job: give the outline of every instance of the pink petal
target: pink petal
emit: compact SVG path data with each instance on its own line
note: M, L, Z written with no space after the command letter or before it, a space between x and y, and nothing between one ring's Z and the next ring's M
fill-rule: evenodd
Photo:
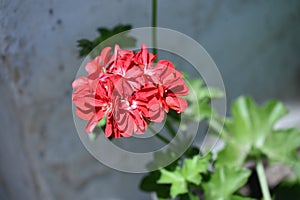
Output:
M77 88L88 84L88 80L87 77L80 77L76 79L75 79L72 84L72 88L75 89Z
M103 117L105 112L104 112L101 110L99 110L96 115L93 116L89 121L85 129L87 133L91 133L99 122Z

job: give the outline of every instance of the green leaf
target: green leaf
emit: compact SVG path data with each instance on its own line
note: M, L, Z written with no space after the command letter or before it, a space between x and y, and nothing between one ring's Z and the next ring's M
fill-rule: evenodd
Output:
M160 169L161 175L157 183L162 184L171 184L171 189L170 193L171 197L175 197L181 194L186 194L188 191L188 184L191 183L196 185L200 185L200 184L202 177L201 173L204 173L208 171L208 167L209 167L212 156L212 154L208 154L208 155L202 158L198 155L194 156L195 157L185 159L181 169L178 165L175 170L171 171L164 169Z
M106 122L106 116L104 116L99 122L95 128L92 133L88 134L90 141L95 141L100 134L101 133L105 130Z
M146 192L154 192L157 194L158 198L167 199L171 198L170 197L170 184L158 184L157 182L159 178L161 175L160 171L157 170L157 171L150 172L148 175L143 178L140 184L140 189Z
M98 136L100 133L98 132L92 132L88 134L89 140L91 141L95 141Z
M199 155L195 156L191 159L186 159L182 167L182 174L185 179L186 180L191 183L194 183L195 185L199 185L202 178L201 173L207 172L208 168L210 164L211 156L211 154L210 154L204 158L201 158Z
M274 162L280 162L288 165L292 165L300 160L297 154L297 149L300 145L300 131L297 129L293 128L291 129L274 131L272 135L269 135L266 140L265 144L262 148L263 153L267 155L270 160Z
M97 125L98 127L102 127L106 125L106 116L104 116L99 122Z
M272 155L268 148L264 149L266 144L266 147L271 147L276 148L276 141L271 138L276 137L281 137L274 130L274 124L282 117L287 114L287 110L283 104L277 101L270 101L267 103L260 107L249 97L240 97L232 104L232 118L226 120L225 127L225 131L222 137L225 141L227 143L225 147L219 154L219 159L218 164L224 164L232 166L237 165L242 166L247 157L251 157L261 158L265 154ZM283 148L277 148L278 151ZM281 154L287 155L287 153L283 153Z
M201 198L196 195L190 192L187 194L181 195L179 196L179 200L201 200L199 199Z
M208 102L213 99L219 98L223 97L223 92L216 88L206 87L202 79L196 78L198 79L188 79L188 85L190 90L192 91L187 98L187 99L192 101L196 100L199 102L203 101ZM195 94L197 95L194 95Z
M192 193L189 193L188 196L189 196L189 200L199 200L200 198Z
M165 170L166 169L161 169L161 176L157 183L162 184L171 184L171 189L170 193L172 198L173 198L180 194L184 194L188 192L187 182L185 180L181 172L181 170L178 166L173 172Z
M275 122L285 115L287 114L287 110L282 103L275 101L270 101L260 108L255 103L252 98L246 97L241 97L234 103L232 109L233 121L227 124L228 129L234 136L236 140L242 144L253 145L257 148L262 147L268 135L270 135L273 129Z
M191 158L197 155L199 155L200 151L198 147L192 146L188 148L184 154L186 157L187 158Z
M143 178L140 184L140 189L146 192L155 192L158 198L161 199L169 199L170 197L170 190L171 184L159 184L157 183L162 173L158 170L150 172L147 176ZM158 160L163 159L168 156L168 157L172 156L172 152L166 151L168 152L161 152L159 153L155 152L154 156L154 160ZM176 168L178 164L179 160L178 159L173 162L164 168L169 171L174 171ZM148 164L147 166L151 168L160 166L158 165L160 164L156 161L153 162Z
M198 117L196 116L195 117L196 120L198 118L198 120L201 121L205 119L209 119L211 116L215 114L215 113L211 106L205 102L201 102L200 104L199 102L199 113ZM193 110L193 107L192 108Z
M215 165L217 166L219 165L223 166L221 165L231 166L229 167L243 166L244 163L247 156L248 150L245 149L244 146L241 145L232 141L228 141L226 145L218 154L217 160Z
M201 92L198 93L198 98L201 99L207 98L210 99L215 99L223 97L223 95L222 91L218 90L220 89L214 88L206 87L208 88L204 88Z
M223 93L219 90L215 88L207 88L204 84L203 80L199 79L188 79L188 86L190 90L189 96L184 97L188 100L189 104L188 108L185 110L184 114L187 118L192 120L195 121L199 121L210 118L213 115L215 115L215 111L212 108L210 104L211 100L222 97ZM189 123L187 122L182 122L185 123Z
M247 197L237 196L238 195L234 195L230 197L230 200L255 200L255 199Z
M245 169L241 169L229 167L223 167L225 166L221 167L217 167L214 172L209 181L203 184L204 191L205 197L206 200L229 200L232 194L234 193L242 186L246 183L251 173L250 170Z
M101 27L97 29L98 33L103 37L109 37L111 32L109 29L102 27Z
M86 56L87 55L92 52L92 56L93 57L97 56L100 52L96 52L92 51L95 47L97 47L100 43L113 36L119 33L130 30L131 29L131 25L123 25L121 24L111 29L106 29L108 28L101 27L97 29L99 36L93 40L84 39L78 40L79 53L80 57ZM110 46L114 46L115 44L119 44L121 48L122 47L131 47L135 46L136 40L136 39L126 34L125 34L120 37L116 37L112 42L106 45Z
M182 72L182 76L184 79L188 79L189 78L189 74L185 73L187 72L182 71L181 74Z
M291 200L300 199L300 184L299 182L291 181L283 181L280 185L275 188L273 192L274 194L275 200Z
M164 168L171 171L174 171L178 164L178 160L176 157L176 153L172 151L172 148L169 148L164 151L158 151L154 152L153 156L153 160L146 165L148 169L154 169L161 168L164 164L166 160L170 161L175 160L175 161L168 165L168 166Z
M294 163L293 167L296 177L296 179L300 185L300 161L298 158L298 161Z

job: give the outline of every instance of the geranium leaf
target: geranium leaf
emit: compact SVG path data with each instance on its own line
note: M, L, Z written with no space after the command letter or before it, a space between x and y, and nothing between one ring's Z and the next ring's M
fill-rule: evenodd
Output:
M242 186L246 183L251 173L250 171L251 170L228 167L217 167L214 172L209 181L203 184L204 191L206 200L229 200L232 194L235 192Z
M140 189L146 192L155 192L158 197L158 198L162 198L169 199L170 197L170 185L168 184L158 184L157 181L159 178L161 174L159 170L151 172L148 175L143 178L140 184Z
M279 184L274 190L273 193L275 198L273 199L276 200L292 200L299 199L300 195L300 183L298 182L287 180L285 180Z
M198 200L201 199L197 196L191 193L189 193L188 196L189 196L189 200Z
M101 27L97 29L99 36L93 40L84 39L78 40L78 45L76 45L80 48L79 52L79 56L82 57L87 55L96 47L102 42L111 37L117 34L131 29L131 25L124 25L120 24L111 29L108 29L104 27ZM122 34L122 39L118 37L114 40L113 44L108 44L114 46L114 44L118 44L122 47L132 47L136 44L136 39L126 34L124 34L123 36ZM92 55L92 57L96 56L98 55Z
M299 184L300 182L300 160L298 160L298 161L294 163L293 168L296 176L296 180L297 180Z
M255 200L255 199L247 197L237 196L238 195L234 195L230 197L230 200Z
M101 128L105 126L106 124L106 116L105 116L99 121L100 122L96 125Z
M294 129L290 129L273 131L272 135L271 136L270 134L262 148L263 153L267 155L270 160L274 162L279 162L284 163L289 165L293 165L295 162L299 161L299 158L296 152L297 149L300 145L300 132L298 129L292 128Z
M181 194L186 194L188 191L188 187L189 183L191 183L195 185L200 185L200 184L202 177L201 173L204 173L208 171L208 167L209 167L212 156L213 155L209 154L208 155L202 158L198 155L194 156L195 157L185 159L183 163L182 168L178 166L176 168L174 171L170 171L165 169L160 169L161 175L157 183L162 184L171 184L171 189L170 193L171 197L175 197Z
M254 100L248 97L240 97L233 103L232 108L232 118L228 119L225 124L225 128L226 132L224 132L223 138L227 144L223 150L219 154L220 159L216 162L221 165L223 164L227 164L231 166L237 165L242 167L247 156L251 155L256 157L261 156L269 150L267 149L264 150L266 143L269 147L274 146L275 148L276 144L272 144L273 137L280 137L274 130L274 124L283 116L287 114L287 110L282 103L275 101L270 101L262 106L260 108L254 101ZM267 154L271 154L270 152Z
M199 79L188 79L188 84L190 91L189 95L185 97L188 100L189 104L188 108L186 109L184 113L185 117L194 121L201 121L201 120L210 118L211 116L215 114L215 113L210 104L211 100L222 97L223 93L219 90L215 88L209 88L205 86L203 80Z
M211 154L209 154L209 155L203 158L202 158L198 155L190 159L186 159L182 167L182 174L187 181L196 185L199 185L202 177L201 174L207 171L210 164L211 156Z
M200 200L200 197L190 192L187 194L181 195L179 196L179 200Z
M181 172L181 170L178 166L175 170L176 171L168 171L164 169L160 169L161 175L157 183L162 184L171 184L171 189L170 193L173 198L180 194L184 194L188 192L188 189L187 184Z
M242 166L244 163L247 156L248 150L244 148L244 146L234 142L235 141L228 141L226 144L225 148L222 149L218 154L218 158L215 165L217 166L220 165L232 166L233 167L238 166Z
M185 153L184 152L185 157L190 158L195 157L193 156L199 155L200 151L198 147L194 146L190 146L192 147L189 147Z
M275 122L287 113L286 109L282 103L274 101L269 102L262 107L258 107L252 99L248 97L241 97L233 103L232 110L232 120L227 122L226 126L229 131L233 136L235 140L242 144L249 146L250 145L254 145L258 148L262 146L266 138L272 132L273 128Z
M216 88L207 87L203 87L202 92L201 90L198 94L198 98L200 99L204 99L206 98L210 99L214 99L223 97L223 95L222 91Z

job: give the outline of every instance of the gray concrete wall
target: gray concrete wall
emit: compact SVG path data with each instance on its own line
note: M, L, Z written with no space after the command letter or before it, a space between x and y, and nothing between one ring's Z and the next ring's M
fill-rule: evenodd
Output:
M83 38L92 38L96 36L96 28L100 26L112 27L119 23L130 23L135 27L150 26L150 1L126 0L88 0L84 1L66 0L62 1L56 0L0 0L0 79L1 105L0 123L1 127L0 154L0 199L7 199L64 199L150 199L149 195L139 192L137 186L141 175L134 175L117 172L100 164L91 157L80 142L74 127L71 110L71 83L81 62L77 55L76 40ZM217 64L223 76L229 101L241 94L250 94L261 100L272 98L280 98L286 101L295 101L299 96L300 72L300 61L299 57L300 47L300 1L260 1L236 0L227 2L216 0L210 1L188 0L160 0L158 12L158 25L185 33L198 41L205 47Z

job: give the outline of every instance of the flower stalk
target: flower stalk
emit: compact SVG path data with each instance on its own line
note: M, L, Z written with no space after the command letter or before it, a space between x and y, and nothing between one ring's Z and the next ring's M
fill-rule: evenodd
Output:
M150 126L148 127L151 132L159 139L163 142L167 144L171 143L170 142L167 138L158 133Z
M177 133L175 129L173 127L170 121L167 119L165 123L165 126L169 133L172 137L175 137Z
M153 54L157 55L155 54L157 54L157 48L156 50L157 42L156 35L157 19L157 0L152 0L152 38Z
M263 163L261 159L260 159L257 161L256 168L259 180L260 185L263 195L263 199L266 200L272 200L268 186L267 182L264 168Z

